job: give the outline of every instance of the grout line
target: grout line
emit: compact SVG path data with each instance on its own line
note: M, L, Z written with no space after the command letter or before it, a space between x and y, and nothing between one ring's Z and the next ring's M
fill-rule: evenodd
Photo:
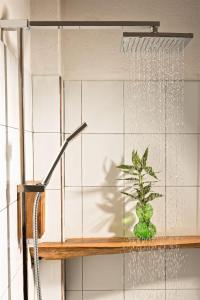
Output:
M164 86L165 90L164 105L164 111L165 119L164 124L165 132L164 141L165 145L164 149L165 161L165 188L164 186L165 193L164 198L165 196L165 235L166 237L167 227L167 185L166 187L167 179L167 100L166 85ZM167 259L166 257L167 253L166 249L164 250L165 256L164 272L165 280L165 300L166 300L167 296L166 292L167 282Z
M6 174L6 193L7 211L6 209L7 215L7 254L8 270L7 274L8 286L8 299L11 300L12 297L11 292L11 258L10 239L10 188L9 184L10 180L10 162L8 158L8 132L9 128L10 127L6 126ZM6 125L8 122L8 71L7 62L8 64L7 49L5 45L4 48L4 65L5 83L4 88L5 86L5 119Z
M56 134L60 135L60 132L56 132L58 131L54 132L40 131L34 131L35 134ZM65 134L67 133L62 133Z
M14 129L19 131L19 128L17 127L11 126L4 124L0 124L0 127L5 127L9 129ZM27 133L32 133L32 131L30 130L25 129L24 132Z
M83 188L81 187L86 188L100 188L98 187L105 188L124 188L124 185L110 185L112 186L104 185L106 186L98 185L85 185L81 186L65 186L65 188ZM169 188L199 188L200 186L200 185L154 185L155 188L166 188L164 187ZM131 185L126 185L126 187L131 187ZM54 189L52 190L56 190L58 189ZM49 190L51 189L46 189Z
M123 163L125 163L125 94L124 96L125 88L125 83L123 80ZM127 254L123 253L123 299L125 300L125 261L126 255ZM125 236L126 232L125 231L125 226L122 219L123 236ZM123 201L123 220L125 216L125 201ZM123 181L123 186L125 189L125 181Z
M199 197L200 193L199 188L197 188L196 193L196 234L200 233L199 232ZM199 168L200 166L200 157L199 153L200 145L200 140L198 136L197 147L197 167L198 165L197 172L197 182L199 182L200 180Z
M2 297L6 294L7 290L9 290L11 287L13 282L17 276L18 272L19 274L20 268L21 270L23 265L21 265L23 264L19 265L13 276L11 277L10 284L6 285L5 288L5 289L1 295L0 293L0 297Z
M33 76L31 76L31 89L32 105L32 152L33 166L33 170L32 177L33 175L33 180L34 182L35 174L35 151L34 153L35 147L34 131L34 101L33 86Z
M163 132L83 132L82 135L160 135L164 136L165 134L168 135L200 135L200 132ZM34 131L34 133L41 134L60 134L60 132L56 131ZM65 135L71 134L71 132L64 132ZM7 127L15 129L19 129L18 128L6 126ZM25 130L27 132L31 132L33 131ZM1 125L0 123L0 126L4 126L6 125Z
M132 82L132 79L123 79L125 78L117 79L111 79L107 78L101 79L103 78L99 79L80 79L82 78L78 79L77 78L73 79L65 79L63 80L68 82L75 81L80 81L82 80L84 82L106 82L104 81L119 82L123 81L126 82ZM47 76L57 76L57 74L47 75L49 74L33 74L34 77ZM184 79L184 82L200 82L200 80L198 79ZM154 82L158 82L160 80L151 80ZM135 81L139 81L139 80L133 80ZM143 80L140 80L140 82L141 81ZM169 80L164 80L167 81ZM151 81L150 79L149 81ZM170 80L169 81L170 83Z
M81 194L82 210L82 239L83 237L83 223L84 225L83 219L84 215L83 208L83 138L82 131L81 133ZM81 80L81 122L82 124L83 114L83 83ZM84 289L83 275L84 271L84 263L83 258L84 260L83 256L81 261L82 265L82 280L81 285L82 283L82 300L84 299L83 289Z
M198 132L165 132L84 132L81 134L86 135L200 135L200 133ZM70 132L66 132L65 134L70 134ZM46 132L49 133L56 133L54 132ZM44 133L42 132L37 132L40 133Z
M16 202L18 201L16 200L14 200L0 210L0 213L7 209Z
M183 288L185 289L179 288L169 288L165 289L159 288L152 289L152 288L145 289L133 288L126 288L126 291L200 291L200 289L196 288ZM121 289L106 289L108 290L101 289L93 290L85 289L84 292L119 292L124 291ZM68 290L67 288L66 292L80 292L83 290L70 289Z

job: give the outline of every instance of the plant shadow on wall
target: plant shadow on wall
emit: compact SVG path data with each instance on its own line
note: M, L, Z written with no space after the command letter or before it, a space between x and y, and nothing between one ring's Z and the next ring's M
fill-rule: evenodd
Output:
M129 199L124 200L126 199L120 192L121 188L124 188L124 186L121 187L117 185L117 181L114 180L119 177L120 171L118 170L114 161L109 161L105 158L103 165L103 171L105 175L105 179L102 186L87 189L87 191L85 194L87 200L87 194L93 195L97 195L100 199L96 205L98 210L103 211L103 216L100 221L95 222L91 229L95 233L97 233L103 229L109 233L109 236L114 236L118 237L124 235L124 231L128 236L130 232L130 235L133 226L135 222L135 214L129 211L124 213L126 205L129 203ZM125 219L129 219L129 223L127 225L122 221ZM113 181L115 181L115 185L113 185Z

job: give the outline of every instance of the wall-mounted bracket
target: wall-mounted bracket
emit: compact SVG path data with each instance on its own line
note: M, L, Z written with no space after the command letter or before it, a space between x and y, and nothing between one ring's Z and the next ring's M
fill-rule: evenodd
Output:
M18 185L17 189L18 193L23 192L44 192L45 190L45 186L42 184L41 183L33 184L29 183L31 184Z
M37 182L28 182L25 184L19 185L17 186L18 212L18 239L20 240L22 236L21 228L22 218L21 210L22 206L22 196L24 193L25 197L26 221L26 238L28 239L32 239L33 237L32 227L33 219L33 207L35 198L37 193L40 192L41 194L41 198L38 209L38 237L41 238L45 231L45 187L44 185Z

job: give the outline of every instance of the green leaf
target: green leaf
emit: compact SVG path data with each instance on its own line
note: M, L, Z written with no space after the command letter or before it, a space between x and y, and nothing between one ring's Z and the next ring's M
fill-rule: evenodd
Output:
M123 194L132 198L136 199L134 195L126 192L120 192Z
M126 178L123 178L125 179L121 178L117 179L118 180L124 180L127 181L125 180L134 181L138 181L138 178L130 177Z
M116 167L123 170L129 170L133 168L133 166L131 165L125 165L123 164Z
M145 202L148 202L160 197L162 197L162 194L156 193L150 193L148 197L145 198Z
M148 166L147 166L144 168L147 174L155 178L156 179L158 179L152 167Z
M142 163L142 166L145 167L146 165L146 164L148 157L148 147L147 147L142 157L142 161L141 159Z
M133 165L137 170L140 165L141 167L141 163L140 158L137 152L138 151L134 151L133 149L132 156L132 161Z
M150 192L151 188L151 184L148 185L143 188L143 191L144 195L148 194Z

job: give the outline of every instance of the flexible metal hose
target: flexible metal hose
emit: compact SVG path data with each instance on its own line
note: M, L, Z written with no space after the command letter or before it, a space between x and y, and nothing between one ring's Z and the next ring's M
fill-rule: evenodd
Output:
M38 211L39 203L41 198L41 194L39 191L36 195L34 202L33 211L33 240L34 258L34 277L35 285L37 293L37 298L38 300L42 300L41 288L40 277L39 265L38 246Z

